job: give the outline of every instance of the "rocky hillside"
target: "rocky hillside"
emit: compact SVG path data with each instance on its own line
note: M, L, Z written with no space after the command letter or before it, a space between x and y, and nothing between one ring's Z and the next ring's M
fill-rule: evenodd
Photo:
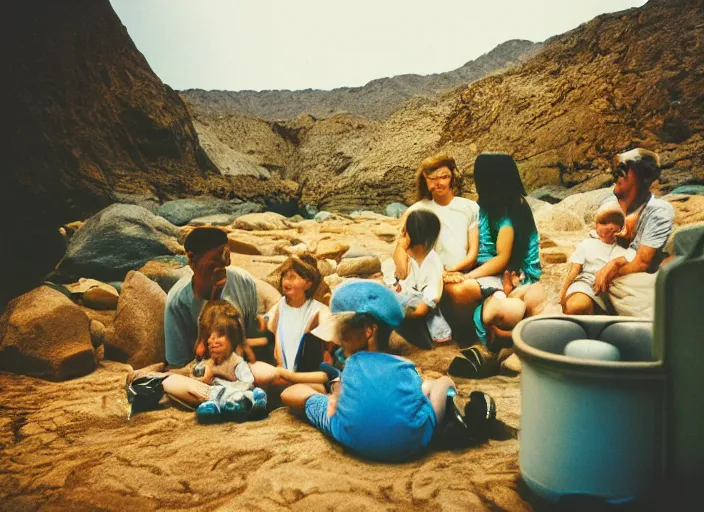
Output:
M230 114L238 112L269 120L292 119L302 114L308 114L319 118L331 116L338 113L347 113L377 120L386 119L407 100L417 95L432 95L449 90L507 68L527 58L541 45L524 40L512 40L501 44L489 52L452 71L429 75L406 74L374 80L361 87L344 87L327 91L310 89L297 91L282 90L266 91L205 91L198 89L182 91L181 95L199 111L211 114Z
M365 207L380 210L391 201L412 201L414 171L422 157L443 150L455 156L461 168L471 176L474 160L481 151L500 150L514 154L529 190L548 184L571 186L574 193L607 185L610 156L639 145L661 152L664 169L661 187L665 192L680 184L704 182L704 98L701 86L704 70L704 2L700 0L652 0L643 7L599 17L549 41L526 63L441 95L413 98L383 122L345 113L321 119L303 115L291 121L270 122L243 114L216 115L194 103L195 125L202 137L216 139L224 156L231 151L245 153L250 161L301 183L302 202L344 212Z
M274 197L291 195L291 190L279 182L263 193L258 180L223 177L202 149L186 107L180 97L154 74L143 55L135 47L108 0L74 0L67 2L38 1L18 3L4 12L0 22L0 56L4 65L3 93L0 97L0 127L4 137L4 150L0 159L0 216L8 221L0 236L3 255L2 267L12 275L0 285L0 306L52 267L63 253L62 241L56 238L56 228L66 222L84 218L117 199L152 198L158 199L206 194L230 197Z

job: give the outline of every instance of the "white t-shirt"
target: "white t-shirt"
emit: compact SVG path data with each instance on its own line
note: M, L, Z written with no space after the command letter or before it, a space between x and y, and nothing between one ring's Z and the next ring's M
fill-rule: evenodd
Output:
M434 309L438 304L442 295L443 287L443 264L439 256L435 250L431 250L426 256L420 266L413 258L409 257L409 273L406 279L400 281L401 288L401 292L414 295L422 293L422 299L425 304Z
M628 261L632 261L636 254L636 250L623 248L616 244L607 244L598 239L589 238L579 243L571 259L572 263L582 264L582 270L578 278L593 285L595 273L600 270L610 261L623 255Z
M443 264L449 267L453 267L460 263L467 255L468 249L468 229L478 226L479 207L476 202L462 197L455 197L448 205L442 206L429 199L418 201L409 207L409 211L423 208L431 211L437 215L441 224L441 229L435 249Z
M286 302L286 297L281 297L278 308L278 324L277 335L283 356L284 364L287 369L294 369L294 367L301 343L306 328L320 309L323 304L311 298L306 301L301 307L297 308L289 306Z

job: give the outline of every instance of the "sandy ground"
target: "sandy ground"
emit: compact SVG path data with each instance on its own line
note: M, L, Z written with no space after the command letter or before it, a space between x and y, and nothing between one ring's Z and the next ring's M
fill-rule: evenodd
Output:
M425 511L478 510L533 510L542 506L520 480L518 430L520 426L520 376L499 376L479 381L456 379L462 397L477 388L495 397L500 422L487 443L455 451L437 450L414 462L389 465L359 459L283 408L275 410L267 420L242 424L198 425L193 413L165 399L162 409L141 413L128 420L128 407L123 386L128 366L105 360L93 374L60 384L17 375L0 374L0 510L251 510L365 510L421 510ZM454 345L425 352L397 340L395 351L415 361L424 378L441 376L459 349ZM546 265L545 280L551 299L550 311L555 311L557 292L567 265ZM238 257L236 262L261 277L277 265L261 257ZM354 233L354 238L380 256L391 254L392 245L371 236ZM584 234L566 233L548 235L560 245L573 246Z

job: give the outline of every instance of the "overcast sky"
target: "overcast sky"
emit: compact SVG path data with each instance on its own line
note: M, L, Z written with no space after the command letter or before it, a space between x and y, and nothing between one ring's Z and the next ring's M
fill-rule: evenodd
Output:
M237 90L292 89L330 89L343 86L361 86L373 79L407 73L428 74L452 70L511 39L541 41L574 28L601 13L618 11L645 4L644 0L599 0L581 1L559 0L405 0L281 0L109 0L138 48L161 79L176 90L192 88Z

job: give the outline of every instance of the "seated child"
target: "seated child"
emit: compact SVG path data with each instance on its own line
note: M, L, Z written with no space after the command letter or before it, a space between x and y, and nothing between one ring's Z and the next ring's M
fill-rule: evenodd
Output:
M331 309L338 314L313 332L321 338L340 342L347 358L340 381L328 396L302 384L291 386L282 393L282 401L292 409L303 410L308 420L317 428L348 448L365 457L385 461L397 461L417 456L426 450L446 415L447 406L451 407L449 417L456 418L464 427L468 437L473 429L475 433L495 418L495 405L490 397L482 393L473 394L471 404L466 407L464 416L459 415L453 398L456 394L455 386L447 376L434 380L422 380L412 362L387 353L390 332L403 321L403 311L392 291L380 284L372 281L358 280L341 285L332 296Z
M333 363L331 352L336 347L331 343L324 343L308 334L323 320L329 316L329 308L312 297L321 280L320 274L317 268L317 260L311 255L291 256L284 264L281 272L280 285L283 295L279 302L275 304L265 316L266 326L275 336L274 354L277 362L277 368L259 361L251 366L257 385L265 387L272 384L283 386L302 382L321 385L329 381L327 374L317 371L322 362Z
M266 395L263 390L254 387L254 378L249 366L242 356L246 351L245 336L241 313L226 300L216 300L206 303L199 317L199 326L198 339L195 345L196 356L193 362L183 368L162 373L153 371L157 369L156 364L127 377L129 385L140 373L152 377L163 377L162 384L164 392L177 401L189 407L195 408L199 421L209 422L233 419L239 420L260 418L266 415Z
M617 244L616 235L622 230L625 220L625 216L618 203L609 202L601 206L595 216L597 238L590 238L583 241L578 245L571 259L571 266L567 277L561 291L560 297L563 313L589 315L595 313L595 305L598 312L606 312L608 301L607 294L596 294L593 289L595 281L595 274L611 260L623 256L630 262L635 256L635 250L621 247Z
M405 310L404 316L405 320L423 319L431 340L437 343L449 342L452 337L451 328L440 312L439 304L443 289L443 263L434 248L440 232L440 221L434 213L428 210L420 209L411 212L406 218L406 222L399 239L399 246L405 249L408 260L408 276L400 281L393 275L392 265L385 262L385 282L389 284L394 283L395 290L399 293L399 299ZM421 335L413 323L405 322L400 331L405 338L407 333L411 341ZM421 343L429 349L433 346L429 343Z

